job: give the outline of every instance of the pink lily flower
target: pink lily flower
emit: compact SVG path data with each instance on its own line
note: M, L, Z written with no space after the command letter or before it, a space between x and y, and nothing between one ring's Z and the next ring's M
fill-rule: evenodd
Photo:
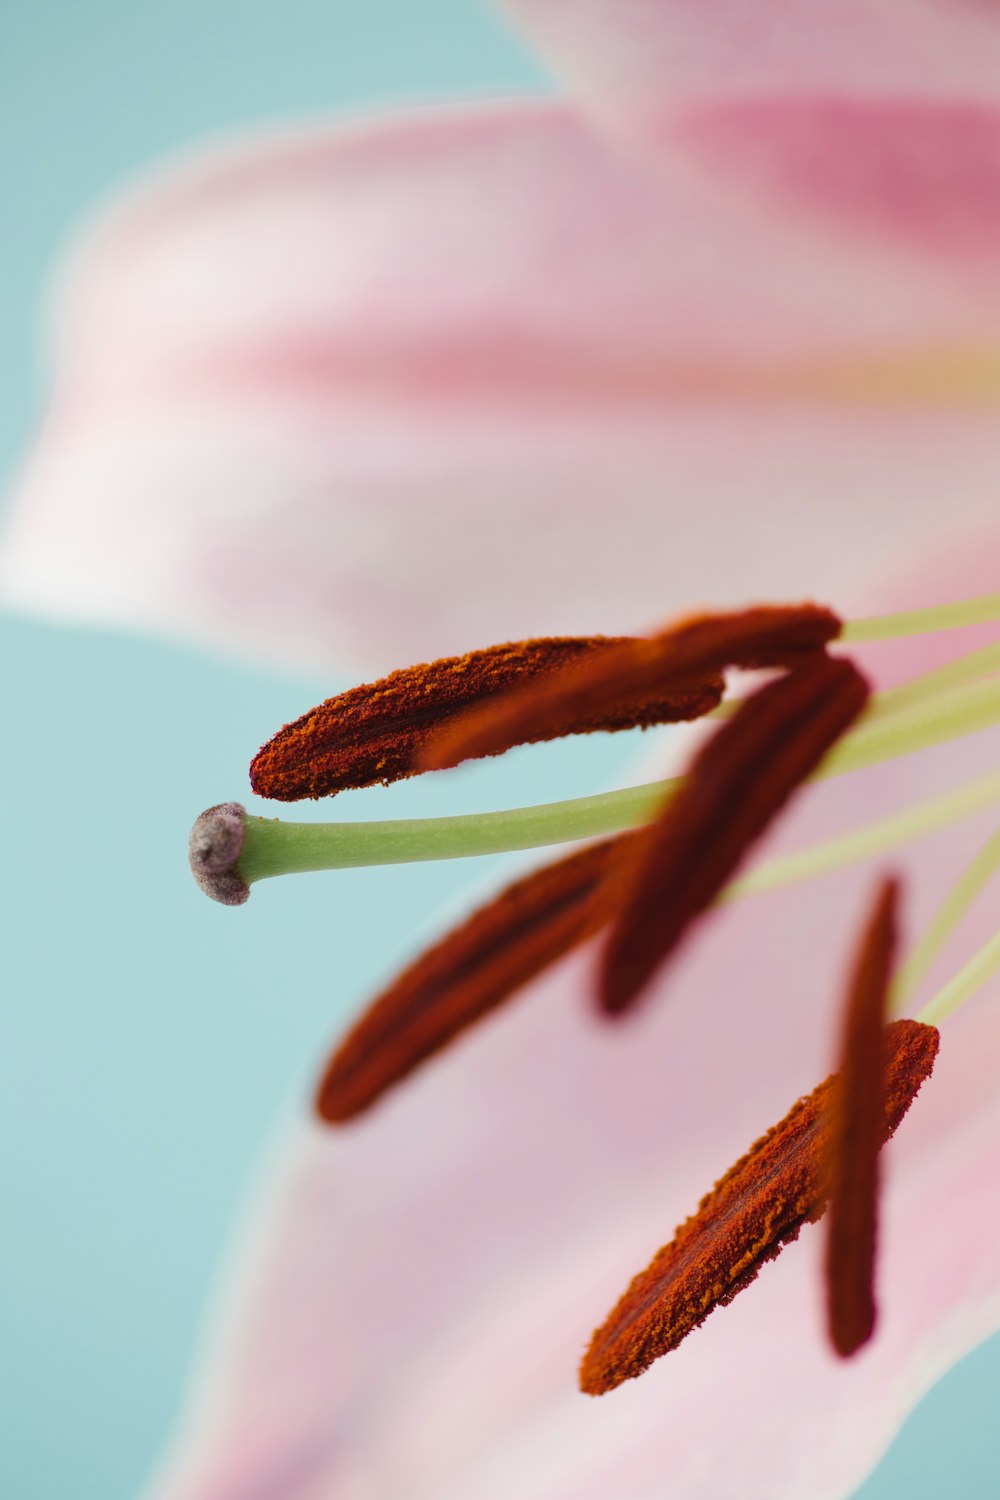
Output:
M0 567L4 597L32 608L177 632L294 665L378 668L533 633L633 629L694 604L814 595L846 610L984 592L996 533L1000 166L995 25L984 10L841 6L821 23L776 5L761 7L533 3L512 4L579 84L580 107L534 101L415 114L350 128L313 128L227 148L138 192L97 226L67 268L54 319L57 376L49 415L23 476ZM995 1187L1000 1166L999 1015L985 992L946 1022L936 1074L888 1154L878 1339L847 1367L825 1349L819 1306L820 1236L809 1235L668 1360L598 1403L578 1395L572 1373L590 1328L721 1171L826 1070L845 952L870 882L855 868L717 913L639 1018L611 1034L580 1009L587 959L572 960L341 1136L302 1121L291 1127L248 1234L198 1391L154 1493L158 1500L507 1500L790 1499L849 1494L933 1379L1000 1323ZM883 815L996 763L993 734L810 791L781 831L790 848ZM904 859L917 933L982 833L962 824ZM941 659L911 646L883 669L898 677Z

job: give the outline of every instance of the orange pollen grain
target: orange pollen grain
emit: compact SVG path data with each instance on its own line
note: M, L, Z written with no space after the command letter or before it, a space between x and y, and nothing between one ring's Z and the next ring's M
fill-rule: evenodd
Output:
M793 793L856 719L870 697L868 683L850 661L815 653L787 674L747 697L738 710L697 753L681 785L637 851L619 914L603 956L599 995L605 1012L616 1014L629 1008L657 969L679 943L693 921L711 904L756 839L762 834Z
M872 1335L876 1318L874 1283L877 1226L878 1158L881 1142L883 1083L883 1050L881 1044L894 954L899 887L895 880L883 881L856 954L844 1014L840 1061L833 1095L830 1134L830 1208L826 1249L827 1326L832 1346L841 1357L851 1357Z
M317 1095L317 1112L326 1121L340 1123L365 1111L391 1087L571 949L593 935L613 914L605 899L608 873L640 834L627 834L592 845L547 865L510 886L418 958L369 1007L336 1050L327 1067Z
M604 1323L595 1332L581 1366L580 1385L586 1394L602 1394L643 1373L656 1359L677 1347L715 1308L731 1302L786 1245L797 1238L803 1226L820 1218L826 1209L831 1104L837 1080L834 1074L801 1100L726 1173L645 1270L635 1277ZM911 1020L900 1020L884 1029L885 1084L879 1133L880 1146L892 1136L933 1067L939 1040L937 1029Z
M595 636L543 638L504 644L400 670L373 683L361 685L328 700L280 730L255 756L249 769L252 788L258 796L284 801L324 797L345 789L393 782L428 769L422 757L432 737L464 711L563 671L568 666L613 656L628 640ZM563 712L535 731L512 733L483 753L496 755L518 744L601 730L612 731L696 718L710 711L721 699L723 684L716 672L687 674L683 683L636 692L627 686L607 696L599 708Z
M424 769L440 769L470 757L498 753L508 745L550 738L565 723L603 715L622 698L642 701L681 685L711 681L728 666L746 668L793 666L826 646L842 629L842 620L829 609L812 604L790 606L762 606L736 612L709 614L681 621L648 638L617 641L612 649L564 664L557 673L515 686L496 702L476 705L430 736L420 755Z

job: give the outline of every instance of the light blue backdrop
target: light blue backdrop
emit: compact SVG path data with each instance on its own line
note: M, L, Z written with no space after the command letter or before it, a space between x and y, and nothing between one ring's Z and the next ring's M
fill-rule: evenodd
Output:
M470 876L462 863L279 882L256 893L262 920L210 906L187 880L182 849L192 814L209 802L243 794L248 753L278 725L339 684L291 682L158 644L0 619L3 660L2 815L4 941L0 1329L0 1495L11 1500L130 1500L173 1415L211 1274L255 1152L281 1104L305 1083L338 1018L432 922L435 907ZM5 227L0 246L0 466L8 474L30 433L42 390L34 353L35 316L48 262L78 213L98 193L150 158L230 124L406 100L545 87L532 63L477 0L283 0L176 0L160 7L119 0L0 0L0 158ZM937 1387L863 1491L864 1500L996 1499L1000 1343L993 1341ZM451 782L357 796L351 811L361 817L458 810L593 790L625 757L621 744L529 752ZM314 982L320 944L337 952L338 985Z

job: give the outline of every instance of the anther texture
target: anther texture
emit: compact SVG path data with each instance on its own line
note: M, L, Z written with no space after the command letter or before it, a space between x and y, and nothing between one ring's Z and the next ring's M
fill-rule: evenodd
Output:
M656 1359L677 1347L716 1307L726 1305L756 1278L762 1267L798 1236L803 1226L820 1218L826 1208L831 1106L835 1075L804 1097L720 1179L692 1217L679 1227L673 1239L633 1281L593 1338L581 1366L580 1387L589 1394L602 1394L643 1373ZM880 1146L892 1136L932 1069L940 1040L936 1029L911 1020L894 1021L884 1032L885 1080L879 1136Z
M830 610L810 603L796 606L762 606L736 612L705 615L683 620L648 638L624 639L601 653L565 662L558 672L530 683L512 684L503 698L473 707L429 738L421 753L425 769L440 769L470 757L497 753L510 744L549 738L564 722L599 716L623 697L643 702L684 683L708 681L727 667L754 668L793 666L825 647L842 629L842 620Z
M317 1096L317 1113L330 1122L344 1122L370 1107L382 1094L572 948L594 934L610 918L612 910L604 898L608 873L640 834L627 834L581 849L518 880L418 958L368 1007L330 1060Z
M878 1158L881 1142L884 1057L881 1043L895 947L898 884L888 879L880 887L856 955L846 1001L838 1070L833 1091L830 1155L830 1203L826 1247L826 1279L828 1332L835 1351L846 1359L871 1338L876 1318L874 1286L877 1226Z
M681 785L637 849L634 869L628 874L621 909L601 959L600 1002L607 1013L620 1013L632 1005L656 969L667 959L695 918L707 908L797 787L816 769L825 754L855 721L871 692L865 679L851 662L816 653L799 666L750 695L696 755Z
M595 660L619 650L622 639L599 637L544 638L505 644L397 671L374 683L362 685L330 699L279 731L256 755L250 767L251 786L258 796L285 801L326 796L345 789L395 781L426 770L421 755L431 736L461 712L583 660ZM602 705L551 717L537 732L514 733L484 753L498 754L517 744L600 730L612 731L696 718L713 709L721 699L723 685L718 675L710 672L687 678L681 687L635 692L628 688L606 695Z

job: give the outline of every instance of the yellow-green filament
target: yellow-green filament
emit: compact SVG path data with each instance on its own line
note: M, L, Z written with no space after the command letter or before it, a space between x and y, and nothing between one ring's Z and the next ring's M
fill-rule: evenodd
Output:
M952 887L934 917L898 972L893 985L892 1008L900 1011L923 980L937 957L961 920L985 887L1000 868L1000 829L980 849Z
M770 859L731 883L723 893L722 900L728 901L790 885L865 860L879 857L905 844L929 835L1000 802L1000 771L993 771L976 780L882 820L868 824L852 832L793 854ZM998 833L997 861L1000 865L1000 837Z
M937 994L918 1015L916 1019L927 1024L937 1025L978 992L982 986L1000 971L1000 932L997 932Z
M901 709L974 680L1000 671L1000 643L993 643L977 650L965 654L937 668L881 693L874 699L869 711L869 718L887 717Z
M881 616L874 616L846 622L840 637L845 642L876 641L1000 621L1000 592L919 610Z
M822 778L864 768L971 734L1000 721L1000 685L988 679L966 684L901 707L887 717L866 714L856 730L839 742L825 759L817 775Z
M955 688L1000 672L1000 641L965 654L937 668L914 677L896 687L882 691L873 697L866 711L864 722L869 725L889 718L899 712L949 692ZM706 718L731 718L746 700L734 696L719 704Z

